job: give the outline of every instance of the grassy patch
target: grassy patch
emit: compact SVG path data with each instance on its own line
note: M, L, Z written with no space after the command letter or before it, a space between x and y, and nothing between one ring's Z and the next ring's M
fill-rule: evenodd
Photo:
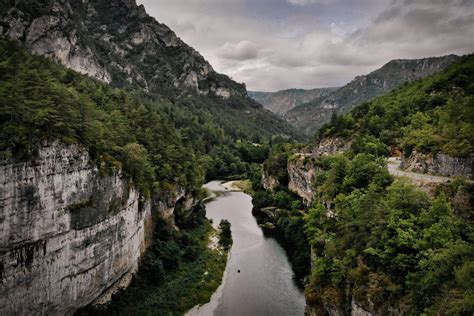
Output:
M233 182L233 185L238 188L242 191L247 194L252 195L254 194L254 190L252 189L252 185L250 181L251 180L241 180Z

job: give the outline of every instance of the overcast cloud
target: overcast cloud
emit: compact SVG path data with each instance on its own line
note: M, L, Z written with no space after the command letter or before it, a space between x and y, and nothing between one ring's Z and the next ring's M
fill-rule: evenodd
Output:
M343 85L357 75L369 73L392 59L407 58L417 58L450 54L464 54L474 52L474 0L137 0L144 5L148 13L174 30L183 40L201 53L212 65L216 71L227 74L237 81L246 83L249 90L272 91L289 88L311 88Z

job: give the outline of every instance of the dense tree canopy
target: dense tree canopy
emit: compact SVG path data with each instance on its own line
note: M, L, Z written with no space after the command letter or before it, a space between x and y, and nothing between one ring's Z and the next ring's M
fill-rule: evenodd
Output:
M474 55L468 55L444 71L413 83L407 84L384 96L377 98L371 102L362 104L350 113L342 116L333 115L331 122L325 125L315 136L316 140L329 136L340 136L357 140L354 144L359 152L363 146L371 146L370 152L380 154L388 153L387 146L393 146L403 148L408 154L414 149L427 153L443 152L452 156L461 157L466 156L474 152L474 83L472 79L474 75Z

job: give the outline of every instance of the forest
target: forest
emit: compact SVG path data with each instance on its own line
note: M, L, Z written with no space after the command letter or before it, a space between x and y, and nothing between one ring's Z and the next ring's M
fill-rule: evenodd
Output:
M79 143L89 150L91 156L104 173L122 167L126 175L130 176L144 195L150 195L154 190L169 187L172 183L192 190L200 187L204 180L229 177L246 177L252 169L252 163L261 163L266 157L269 131L263 126L264 132L256 130L245 120L219 120L219 113L224 112L237 117L243 114L229 105L226 110L219 101L199 97L189 98L172 103L168 100L137 90L127 90L114 88L65 68L45 58L32 55L17 44L0 38L0 113L1 127L0 154L3 159L31 159L42 141L58 139L66 143Z
M317 142L325 137L337 136L354 139L355 151L369 151L375 154L388 154L390 148L398 147L408 156L414 149L426 153L445 153L453 157L465 157L474 152L474 83L472 79L474 75L474 55L467 55L446 70L421 80L403 86L386 95L359 106L348 114L339 116L335 112L330 122L321 128L313 138L313 142Z
M294 268L308 263L309 259L295 263L306 243L312 248L311 270L298 269L308 274L305 289L308 304L321 316L329 310L350 311L354 301L363 309L386 315L395 309L399 313L413 315L445 314L450 315L469 315L474 309L474 226L472 214L474 184L466 178L457 178L438 186L429 194L408 180L391 176L388 171L385 158L398 150L407 156L414 150L432 154L440 152L455 157L465 157L472 154L474 135L474 59L471 54L442 72L402 87L386 95L363 104L348 114L340 116L334 114L332 120L321 129L306 148L308 152L324 138L338 137L351 141L351 148L344 153L312 157L316 174L312 189L314 193L312 204L306 207L288 189L287 161L295 158L294 154L306 150L298 144L281 144L270 149L268 158L263 164L266 174L277 179L280 185L272 191L267 191L254 182L254 204L256 208L277 206L288 220L275 222L286 233L289 221L295 227L284 236L298 248L292 257ZM306 233L303 239L296 233L302 230Z

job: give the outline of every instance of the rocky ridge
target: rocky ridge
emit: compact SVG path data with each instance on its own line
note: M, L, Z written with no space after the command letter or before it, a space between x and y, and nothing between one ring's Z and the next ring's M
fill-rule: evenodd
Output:
M12 6L8 0L2 0L0 12L0 35L22 42L36 54L47 56L72 69L119 87L128 86L138 86L145 90L163 95L182 94L185 90L204 95L212 94L225 99L235 96L246 97L245 85L236 83L226 76L216 73L211 66L199 53L179 39L174 32L165 25L158 22L147 14L143 5L137 5L135 0L89 1L56 0L46 1L16 1Z
M374 71L367 75L359 76L346 85L327 95L304 104L299 105L287 112L284 116L290 123L307 134L311 135L324 124L329 122L333 113L343 114L348 112L355 107L376 97L384 94L402 85L407 82L411 82L426 77L442 70L446 68L460 59L460 57L455 55L449 55L447 56L408 60L404 59L390 61L382 67Z
M267 109L274 113L283 115L297 106L328 95L332 92L339 88L318 88L309 90L299 89L293 89L283 90L276 92L265 92L249 91L248 93L251 98L260 103Z

